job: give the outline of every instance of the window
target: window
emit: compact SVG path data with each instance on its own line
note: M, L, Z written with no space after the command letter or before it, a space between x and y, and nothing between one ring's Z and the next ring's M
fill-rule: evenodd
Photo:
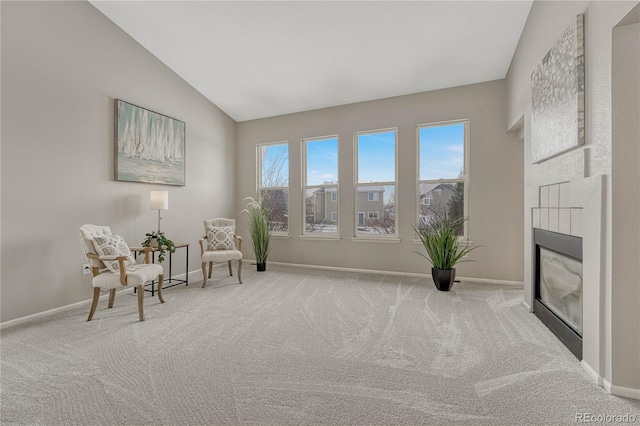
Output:
M260 204L269 211L271 216L271 231L275 234L288 234L288 203L289 181L289 146L287 142L278 142L280 143L262 144L258 145L258 196Z
M418 219L419 223L427 222L436 215L446 215L450 218L455 219L465 217L467 209L465 201L467 199L468 177L466 166L468 131L468 120L455 121L418 126L418 160L419 178L417 191L419 199ZM459 235L466 235L466 225L459 230Z
M397 128L368 132L355 133L356 189L355 187L356 237L392 237L397 238L396 209L396 192L397 170L396 164L397 152Z
M304 210L305 214L303 235L312 236L338 236L338 136L329 136L329 137L302 139L303 165L303 172Z

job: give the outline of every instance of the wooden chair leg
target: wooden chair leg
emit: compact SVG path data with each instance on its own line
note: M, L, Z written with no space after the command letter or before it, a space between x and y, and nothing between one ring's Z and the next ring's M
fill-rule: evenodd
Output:
M138 306L140 322L145 320L144 315L143 309L144 291L144 285L139 285L137 286Z
M228 265L229 273L230 276L233 276L232 269L231 261L228 261Z
M162 293L163 283L164 278L162 274L158 276L158 297L161 303L165 303Z
M112 308L114 304L116 292L116 289L111 289L110 292L108 306L108 308Z
M96 287L94 287L93 299L92 304L89 315L87 321L91 321L97 307L98 301L100 294L100 288Z
M202 288L205 288L207 281L207 276L206 263L204 262L202 262L201 269L202 267L203 277L203 281Z
M238 279L240 284L242 284L241 274L242 266L242 259L239 259L238 262Z
M213 262L209 262L209 268L208 277L211 278L212 274L213 266Z

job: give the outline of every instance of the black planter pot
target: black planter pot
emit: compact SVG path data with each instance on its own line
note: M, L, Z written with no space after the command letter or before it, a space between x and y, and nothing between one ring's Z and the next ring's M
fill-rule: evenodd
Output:
M266 262L264 263L257 263L257 270L258 272L262 272L266 271Z
M432 276L434 283L438 290L443 291L449 291L454 283L455 275L455 268L451 269L442 269L432 268Z

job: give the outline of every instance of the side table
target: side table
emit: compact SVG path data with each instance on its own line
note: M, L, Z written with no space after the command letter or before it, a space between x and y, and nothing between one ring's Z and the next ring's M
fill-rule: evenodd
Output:
M172 253L168 251L169 269L169 274L168 278L164 279L163 289L169 288L178 285L184 284L188 287L188 267L189 247L189 243L174 243L176 250L183 248L186 250L185 263L185 280L172 277ZM130 247L130 251L134 252L134 257L137 261L137 254L149 249L144 247ZM155 253L160 250L157 248L151 248L151 257L152 263L155 263ZM153 296L156 291L155 287L156 281L152 281L149 285L151 286L151 290L144 289L146 291L150 291Z

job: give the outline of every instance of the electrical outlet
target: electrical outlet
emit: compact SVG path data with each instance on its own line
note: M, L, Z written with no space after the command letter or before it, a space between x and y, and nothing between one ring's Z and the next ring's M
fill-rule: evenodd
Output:
M91 268L89 264L83 264L83 274L90 274L91 272Z

